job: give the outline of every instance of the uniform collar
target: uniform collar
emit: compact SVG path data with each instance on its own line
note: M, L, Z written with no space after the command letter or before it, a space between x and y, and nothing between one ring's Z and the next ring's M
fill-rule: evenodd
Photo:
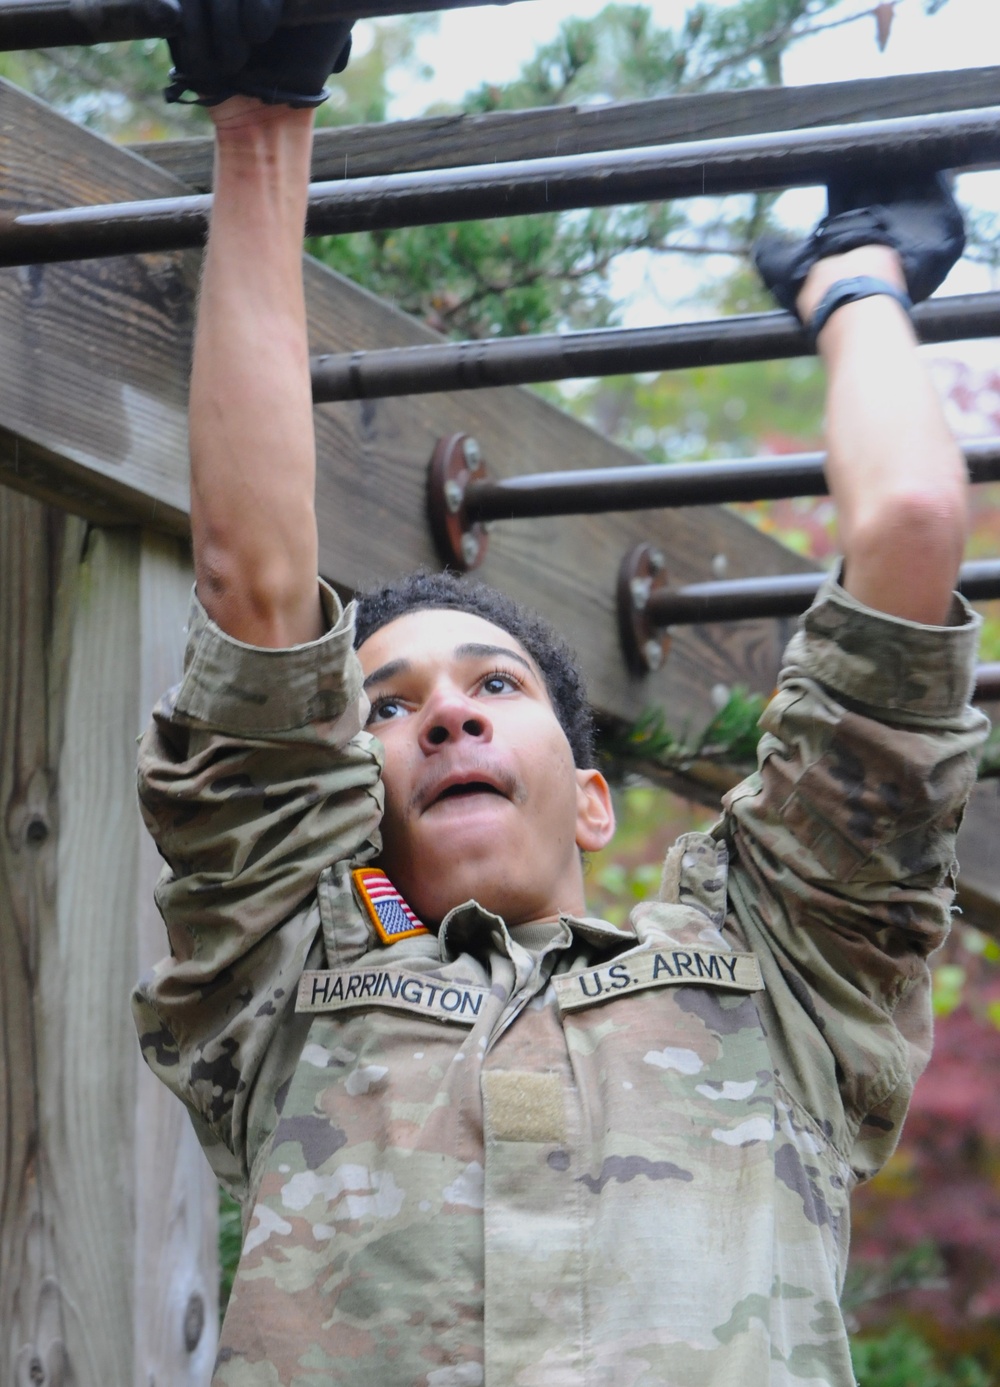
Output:
M463 952L481 956L490 946L510 955L515 947L538 955L570 947L575 936L597 946L612 947L637 937L632 923L621 929L597 917L581 917L566 913L519 925L510 930L502 917L486 909L473 899L452 909L443 919L439 932L439 944L443 961L452 961Z

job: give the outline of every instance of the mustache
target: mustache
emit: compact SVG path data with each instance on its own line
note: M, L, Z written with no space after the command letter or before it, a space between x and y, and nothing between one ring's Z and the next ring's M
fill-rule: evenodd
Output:
M515 804L523 803L527 797L527 789L520 777L510 768L498 765L486 758L463 763L457 770L464 782L482 781L493 787L502 795ZM453 772L449 771L445 774L434 773L424 776L415 788L408 805L408 811L419 813L437 798L438 792L437 787L447 781Z

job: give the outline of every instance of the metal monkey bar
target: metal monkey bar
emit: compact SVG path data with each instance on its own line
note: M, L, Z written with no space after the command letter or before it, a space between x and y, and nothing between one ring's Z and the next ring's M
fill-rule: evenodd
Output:
M83 46L109 42L172 37L180 29L180 10L177 0L6 0L0 7L0 52L63 46ZM467 7L484 4L508 4L513 0L284 0L282 27L342 18L377 17Z
M568 333L442 343L316 356L311 362L313 395L315 403L516 385L551 380L648 372L807 356L813 351L805 332L790 314L769 311L690 323L634 329L605 329ZM933 299L915 306L912 317L920 341L927 343L996 336L1000 322L1000 292Z
M713 196L822 184L859 166L896 172L1000 165L1000 106L972 111L690 142L617 151L312 184L306 233L335 234L708 195ZM0 224L0 266L176 249L201 245L207 230L211 196L203 195L21 214Z
M476 440L460 433L438 441L427 476L429 513L440 556L445 565L464 571L480 566L489 542L484 526L495 521L551 516L745 502L827 494L823 452L669 465L644 464L615 468L545 473L500 479L490 479ZM964 450L972 483L1000 482L1000 438L968 444ZM739 585L730 596L734 601L791 602L793 607L749 612L745 615L785 615L803 610L809 599L798 606L800 587L787 592L779 586L751 596L745 585ZM727 613L719 616L673 617L662 623L650 612L652 624L672 624L680 620L721 620L740 619ZM726 601L727 585L710 585L709 605ZM694 610L688 599L677 610ZM663 599L672 601L681 595L675 591ZM806 581L796 574L792 585Z
M818 572L702 582L671 588L663 555L651 545L641 544L626 553L619 571L618 606L620 636L627 663L636 675L660 669L669 649L671 627L683 625L798 616L809 607L827 574ZM958 589L972 602L1000 598L1000 560L970 561L960 568ZM988 686L996 692L979 694L983 698L1000 696L1000 668Z

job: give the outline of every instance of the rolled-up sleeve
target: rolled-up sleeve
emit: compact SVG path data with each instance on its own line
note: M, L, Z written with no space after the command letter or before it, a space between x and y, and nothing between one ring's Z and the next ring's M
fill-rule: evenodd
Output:
M765 1008L784 1086L792 1101L827 1132L860 1177L874 1172L892 1149L916 1078L926 1063L932 1036L928 958L947 935L956 874L955 839L988 723L969 703L980 619L957 597L948 627L921 626L863 607L830 578L788 648L777 692L763 715L758 772L729 794L717 835L728 838L733 862L731 895L736 927L760 956L767 986Z
M318 641L283 651L244 646L217 628L194 597L182 682L159 703L139 748L139 797L143 817L165 862L155 897L165 923L171 953L135 989L133 1007L144 1054L153 1069L191 1108L205 1143L218 1139L233 1153L245 1149L246 1108L259 1070L294 994L297 978L317 942L318 914L312 899L321 873L332 863L377 852L382 802L379 743L363 730L368 707L353 643L353 615L324 584L322 596L328 630ZM232 1185L246 1176L246 1169L229 1173Z

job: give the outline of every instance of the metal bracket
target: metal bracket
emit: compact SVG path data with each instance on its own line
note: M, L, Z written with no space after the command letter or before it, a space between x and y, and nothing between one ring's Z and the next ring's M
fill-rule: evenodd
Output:
M643 543L635 546L626 553L619 570L617 593L620 638L627 665L634 674L643 675L659 670L665 661L670 645L670 635L664 628L656 626L647 615L651 595L666 588L669 581L663 553L653 545Z
M465 509L465 494L469 481L489 480L477 439L466 434L458 433L439 439L429 463L427 488L428 514L432 533L440 558L446 567L464 572L477 568L485 557L488 547L488 537L483 523L470 521Z

